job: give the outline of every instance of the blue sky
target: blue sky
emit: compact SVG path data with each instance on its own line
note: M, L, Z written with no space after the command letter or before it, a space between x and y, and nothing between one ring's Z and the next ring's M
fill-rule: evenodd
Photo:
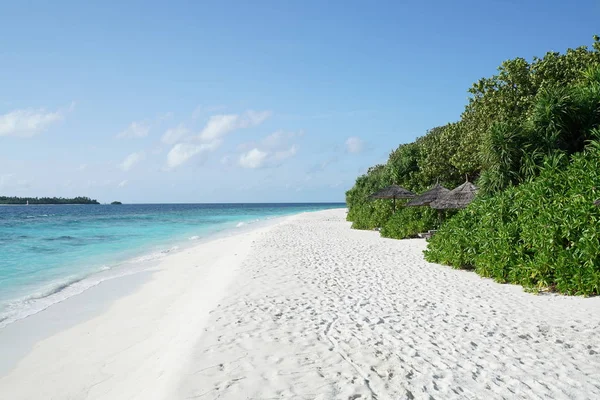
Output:
M64 196L87 195L105 202L117 199L126 202L234 202L343 201L344 193L367 167L385 161L391 150L424 134L427 129L457 120L466 102L468 87L480 77L492 75L503 60L520 56L528 58L592 43L592 35L600 33L600 3L596 1L496 1L289 1L150 2L0 1L0 194L24 196Z

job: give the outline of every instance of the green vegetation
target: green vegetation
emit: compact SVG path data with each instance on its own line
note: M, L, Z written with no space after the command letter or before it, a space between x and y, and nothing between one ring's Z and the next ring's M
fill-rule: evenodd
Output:
M345 195L349 209L348 218L356 229L382 228L382 236L406 238L440 225L435 211L425 207L405 208L392 215L390 200L368 200L370 194L390 184L397 184L419 194L437 182L451 189L462 183L467 175L480 189L479 198L463 211L446 215L426 254L428 260L470 269L501 282L513 282L532 288L545 288L569 294L600 294L600 209L593 204L600 196L600 155L598 134L600 125L600 40L596 35L592 49L583 46L563 54L552 52L529 62L522 58L504 61L495 76L481 79L468 90L471 96L459 121L432 129L414 142L401 145L391 153L387 163L370 168Z
M121 205L123 204L119 201L115 201L111 202L111 205Z
M20 205L28 204L32 205L37 204L37 205L48 204L100 204L97 200L91 199L87 197L63 198L49 197L34 198L30 197L14 197L0 196L0 204Z
M439 225L438 214L437 210L432 209L428 207L406 207L398 210L395 214L394 213L381 229L381 236L391 238L399 239L412 237L416 237L416 234L420 232L427 232L427 230L437 228Z
M596 141L590 144L585 152L573 156L570 165L565 169L548 162L540 176L532 182L508 189L497 195L479 198L451 219L431 238L426 256L429 261L452 265L458 268L474 269L477 273L500 282L517 283L530 288L550 288L562 293L590 295L600 293L600 208L592 204L600 195L600 142Z

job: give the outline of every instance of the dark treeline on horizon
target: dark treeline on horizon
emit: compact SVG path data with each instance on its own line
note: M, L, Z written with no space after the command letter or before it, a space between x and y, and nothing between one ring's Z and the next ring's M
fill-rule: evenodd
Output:
M90 197L80 196L72 198L54 197L18 197L14 196L10 197L6 196L0 196L0 204L9 204L14 205L25 204L29 203L30 205L39 204L37 205L44 204L100 204L97 200L89 198Z

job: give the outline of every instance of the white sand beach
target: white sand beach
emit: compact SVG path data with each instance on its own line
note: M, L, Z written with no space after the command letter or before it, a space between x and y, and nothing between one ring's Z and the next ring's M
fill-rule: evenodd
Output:
M231 237L218 239L166 257L152 276L131 293L124 294L99 313L41 340L0 379L0 399L491 399L600 399L600 299L528 293L514 285L501 285L468 272L425 262L421 253L427 243L422 240L399 241L380 238L377 232L351 230L342 209L300 214L268 226ZM0 349L10 347L12 343L0 342Z

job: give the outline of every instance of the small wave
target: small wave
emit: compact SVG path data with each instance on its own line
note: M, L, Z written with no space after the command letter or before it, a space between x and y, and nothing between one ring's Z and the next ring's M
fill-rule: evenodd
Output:
M55 248L50 248L38 246L29 246L29 250L30 250L37 253L55 253L59 250Z
M75 295L77 295L99 284L105 280L111 278L90 279L90 275L85 277L74 278L60 282L45 290L7 304L7 306L3 311L4 315L0 315L0 328L4 327L13 322L38 313L53 305L63 301Z
M194 236L189 237L189 240L197 240L201 237L196 235Z
M241 227L248 224L251 224L262 221L259 219L256 219L248 221L238 223L236 226L237 227Z
M34 294L26 297L23 301L26 302L31 301L40 300L53 295L59 293L67 288L72 285L83 280L85 278L71 278L58 284L47 290L40 293Z
M39 290L37 293L27 296L6 304L6 307L1 309L0 318L0 329L11 323L38 313L53 305L80 294L93 287L105 281L133 274L145 270L145 268L127 269L118 271L110 266L104 265L94 272L84 276L73 277L60 281L56 281ZM109 273L104 271L113 270Z
M49 241L59 241L72 240L76 240L77 238L68 235L64 235L62 236L45 238L42 240Z
M179 249L179 246L174 246L169 249L164 250L137 257L131 260L132 263L139 263L157 260L162 258L172 251L175 251Z

